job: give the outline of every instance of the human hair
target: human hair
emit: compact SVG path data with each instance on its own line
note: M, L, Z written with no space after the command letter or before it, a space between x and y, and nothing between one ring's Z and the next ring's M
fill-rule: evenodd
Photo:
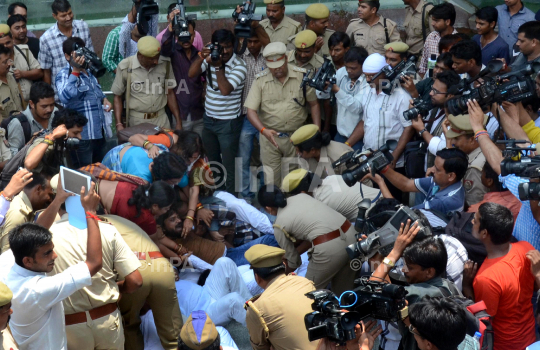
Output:
M446 52L444 52L439 55L436 62L441 62L447 67L451 70L453 65L452 55L450 53Z
M28 11L27 7L24 3L20 2L12 2L8 7L8 14L9 16L13 16L16 8L19 7L23 8L27 11ZM10 26L12 26L8 24L10 23L7 24ZM9 22L9 19L8 20Z
M403 257L406 263L418 265L423 269L434 268L436 276L440 276L445 274L448 257L446 248L443 242L439 237L429 236L422 240L414 242L406 248L403 253Z
M220 44L224 43L234 43L235 41L235 37L232 31L231 31L227 29L220 29L215 31L214 31L211 38L212 42L213 43L217 43L216 42Z
M418 217L418 223L427 228L432 231L432 227L430 222L426 215L419 209L412 209L412 210Z
M159 155L154 159L152 169L152 174L155 181L161 180L165 181L173 179L178 179L182 178L187 170L187 166L183 158L171 152L164 152Z
M150 209L152 205L156 204L159 208L163 208L172 205L175 199L174 189L170 185L163 181L156 181L150 184L142 185L132 191L132 197L127 201L129 206L135 205L137 211L136 218L140 216L142 209Z
M220 346L221 342L219 333L218 332L217 337L213 343L207 347L201 350L220 350ZM178 350L195 350L190 348L183 342L183 341L179 335L178 340Z
M73 36L68 38L64 41L62 45L63 53L68 54L66 55L71 55L74 50L73 48L74 44L76 44L81 47L85 47L86 46L84 40L78 37L73 37Z
M439 51L439 52L443 53L447 53L453 46L455 44L463 40L464 39L460 36L456 34L447 34L441 38L438 45Z
M393 198L382 198L367 212L367 217L375 228L380 228L386 224L386 223L393 215L399 208L401 204L397 199Z
M259 189L257 198L260 205L264 207L272 207L283 208L287 205L287 201L284 194L279 187L272 185L264 185Z
M361 1L361 2L366 4L371 8L375 7L377 10L377 12L380 8L380 2L377 0L363 0L365 1Z
M39 248L52 242L52 235L49 230L37 224L30 222L16 226L9 233L9 244L14 256L16 262L19 266L24 267L23 261L24 257L29 257L34 258Z
M467 322L465 310L460 304L451 298L432 298L426 296L419 301L411 305L409 311L409 319L412 326L416 329L420 336L430 342L440 350L456 350L459 345L465 338L467 330Z
M453 86L458 84L459 83L461 79L460 77L455 71L451 70L446 70L448 71L443 71L436 76L435 80L439 80L442 83L449 89Z
M337 31L339 32L334 32L329 38L328 43L328 47L330 48L336 46L340 43L342 43L343 47L346 48L350 47L351 42L350 38L346 33Z
M176 8L177 4L178 3L174 2L170 4L167 8L167 15L168 15Z
M38 173L36 172L32 172L32 181L28 183L25 185L24 190L31 190L37 186L40 185L45 188L47 180L50 180L51 177L49 173L45 172Z
M291 196L302 193L303 192L309 192L312 182L314 178L315 174L311 172L307 172L303 179L300 182L296 188L288 193Z
M52 128L55 128L60 125L65 125L66 129L70 129L76 126L80 127L84 127L88 123L88 119L84 115L80 113L75 110L69 108L65 108L59 110L55 112L53 120L51 124Z
M445 2L442 3L434 6L429 12L429 16L436 20L450 20L450 25L453 26L455 22L456 16L456 12L455 8L452 4Z
M10 49L1 44L0 45L0 54L10 55L11 52Z
M36 104L42 99L49 98L54 98L55 94L54 90L51 85L42 81L37 81L39 82L34 82L31 87L30 92L29 100Z
M495 24L497 23L498 19L498 12L496 8L492 6L486 6L476 11L475 15L478 19L486 21L489 23L495 22Z
M535 39L540 41L540 21L530 21L521 25L518 29L518 33L523 33L526 39L532 40Z
M317 132L312 138L301 143L295 146L298 147L301 152L305 151L308 152L312 150L310 149L315 149L319 150L323 147L329 145L332 139L331 135L327 132Z
M449 53L454 57L460 59L469 60L473 59L478 67L482 65L482 52L480 47L477 43L472 40L464 40L459 42L458 42L451 47Z
M19 14L14 14L16 15L11 15L7 20L7 25L11 28L15 23L22 22L27 23L27 19L23 16Z
M353 47L348 50L344 56L344 63L354 62L358 62L358 64L362 66L364 62L369 55L367 51L364 47L358 46L360 47Z
M199 134L193 131L179 130L175 130L174 132L178 137L177 141L171 148L171 152L175 153L180 156L186 161L194 155L192 154L199 153L200 158L205 158L205 152L203 144L202 139Z
M480 226L479 230L485 229L490 236L492 243L496 245L504 244L509 242L512 236L514 221L513 216L510 210L504 206L493 202L487 202L480 205L478 209L478 213L480 216Z
M540 100L537 95L533 95L533 96L526 98L525 99L521 101L524 108L525 108L528 106L530 106L532 111L533 111L536 113L540 108Z
M499 176L493 169L489 163L490 162L485 162L483 169L484 175L487 179L491 179L493 182L496 192L500 192L506 191L509 190L504 188L502 183L499 180Z
M436 154L436 156L441 157L444 161L444 169L447 174L452 172L456 174L456 183L462 180L468 168L468 158L466 154L462 151L458 149L454 148L444 148L446 149L439 150Z
M266 281L269 281L278 276L285 273L285 266L282 262L282 264L275 266L271 267L257 268L253 267L253 272L259 276L261 278Z
M53 14L57 14L60 12L67 12L71 9L71 5L69 1L67 0L54 0L54 1L51 5L51 7Z

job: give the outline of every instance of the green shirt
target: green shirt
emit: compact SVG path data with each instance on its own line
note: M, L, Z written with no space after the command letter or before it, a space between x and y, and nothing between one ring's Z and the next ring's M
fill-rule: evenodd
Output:
M108 35L105 42L103 50L102 59L104 65L106 69L110 72L114 72L116 69L118 64L123 58L119 50L119 37L121 26L118 26L111 31Z

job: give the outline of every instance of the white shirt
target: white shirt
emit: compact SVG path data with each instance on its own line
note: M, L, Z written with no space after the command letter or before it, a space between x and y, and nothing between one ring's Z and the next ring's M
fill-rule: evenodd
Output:
M357 125L363 118L363 99L369 91L369 84L367 84L365 76L363 75L351 86L351 81L345 67L341 67L336 73L336 83L340 89L335 95L337 107L337 118L336 120L337 130L339 134L345 137L350 137L350 136Z
M445 118L444 112L443 110L443 115L433 122L429 132L433 137L430 141L428 145L428 149L430 153L435 154L440 150L445 148L446 146L446 141L441 139L441 137L437 136L433 136L433 133L434 131L438 126ZM425 170L427 170L427 153L426 156ZM440 107L438 110L436 115L439 115L440 111ZM444 133L440 135L444 136Z
M12 267L6 278L5 284L10 288L13 293L12 305L13 313L10 325L14 338L23 350L60 350L67 349L67 341L65 329L64 309L62 301L81 288L91 285L91 278L89 269L85 262L81 262L76 265L70 267L61 273L51 277L42 272L34 272L26 269L16 264Z
M381 91L378 95L374 87L369 89L363 103L364 115L364 130L365 130L363 151L369 149L378 150L388 140L394 140L398 141L402 135L405 128L411 126L411 122L404 119L403 112L408 109L409 105L410 95L400 87L396 87L391 95L387 95ZM404 163L403 153L396 164L396 167L403 167Z

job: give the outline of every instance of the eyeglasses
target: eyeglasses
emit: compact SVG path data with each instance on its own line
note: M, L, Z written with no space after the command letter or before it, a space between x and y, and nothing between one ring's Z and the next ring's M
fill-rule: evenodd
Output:
M432 91L434 95L442 94L443 95L447 95L448 93L441 92L437 90L434 88L432 88L431 91Z
M423 338L416 330L414 326L411 323L408 328L410 332L414 335L416 335Z

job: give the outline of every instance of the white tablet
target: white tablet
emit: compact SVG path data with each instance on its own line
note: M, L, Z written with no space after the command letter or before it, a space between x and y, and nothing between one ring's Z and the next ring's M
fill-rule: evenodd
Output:
M82 186L84 186L87 192L91 185L91 177L74 170L61 166L60 171L62 183L62 188L66 191L80 196Z

